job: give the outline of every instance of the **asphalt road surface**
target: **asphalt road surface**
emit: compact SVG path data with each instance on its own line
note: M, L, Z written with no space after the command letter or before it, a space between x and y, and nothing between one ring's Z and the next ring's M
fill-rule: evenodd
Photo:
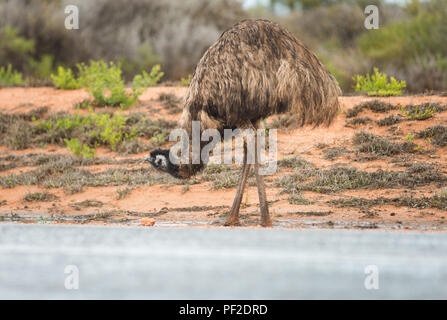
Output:
M113 299L311 299L321 298L338 299L415 298L447 298L447 233L423 233L366 231L253 229L118 227L0 224L0 298L74 299L84 298Z

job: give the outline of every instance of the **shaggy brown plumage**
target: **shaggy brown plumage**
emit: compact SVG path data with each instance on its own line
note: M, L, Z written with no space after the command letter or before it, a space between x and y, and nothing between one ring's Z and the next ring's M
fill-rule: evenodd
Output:
M324 124L329 125L335 116L339 107L338 97L341 91L335 79L312 52L299 40L289 32L277 24L266 20L244 20L223 33L216 43L207 50L196 67L184 102L181 126L190 133L192 120L201 121L201 129L215 128L222 132L227 128L231 129L257 126L260 120L274 114L290 112L299 126ZM182 178L187 178L203 168L203 164L198 165L184 164L169 170L173 174Z

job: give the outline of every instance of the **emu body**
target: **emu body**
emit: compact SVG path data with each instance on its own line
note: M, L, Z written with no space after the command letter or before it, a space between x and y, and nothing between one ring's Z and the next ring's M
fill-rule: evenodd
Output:
M192 120L201 121L201 131L212 128L221 132L225 129L246 128L258 128L260 121L273 114L290 113L295 119L298 126L309 125L330 125L339 108L338 96L342 93L337 82L313 53L299 40L289 32L277 24L266 20L244 20L223 33L215 44L206 51L196 67L186 96L183 103L183 110L180 126L190 134L192 129ZM169 161L169 150L153 150L148 160L154 167L167 172L178 178L188 178L204 168L205 163L195 164L190 163L175 165ZM238 188L231 211L226 220L227 225L239 225L239 209L250 166L247 162L247 149L244 144L244 161ZM260 203L261 221L262 226L271 226L263 178L258 172L259 164L256 156L254 165Z

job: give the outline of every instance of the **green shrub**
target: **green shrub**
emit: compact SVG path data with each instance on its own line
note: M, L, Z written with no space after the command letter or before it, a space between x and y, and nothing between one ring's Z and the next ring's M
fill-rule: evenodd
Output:
M35 123L34 131L38 137L38 141L42 143L48 143L65 144L76 154L82 154L83 150L88 153L89 149L85 148L84 144L90 148L94 148L99 145L109 147L112 151L116 151L122 153L138 153L147 149L148 145L133 140L139 137L143 137L151 140L151 147L155 147L163 144L168 140L169 134L169 130L175 127L176 123L172 121L168 122L161 119L153 121L140 114L127 115L106 113L98 113L90 112L88 115L70 114L57 115L45 120Z
M142 93L145 88L155 86L163 76L165 74L164 73L160 71L160 65L156 65L154 66L153 66L150 73L149 74L145 71L143 69L142 74L140 74L136 75L133 80L133 91L138 93L138 97Z
M181 81L181 86L183 86L188 87L190 84L192 77L191 73L190 75L189 73L188 76L186 78L182 77L180 83Z
M401 107L401 111L406 118L410 120L425 120L431 118L436 111L436 107L435 107L430 104L426 104L428 105L415 106L411 106Z
M78 64L79 74L78 82L82 87L86 88L93 98L95 106L117 106L125 108L131 107L138 101L138 97L142 94L145 88L156 85L162 76L164 72L160 72L160 65L154 66L149 74L143 70L142 75L136 75L133 81L131 94L127 93L124 80L122 76L121 66L112 62L108 63L101 61L90 61L90 65Z
M36 59L32 58L28 59L27 63L32 77L39 80L49 80L53 71L53 64L54 58L52 55L46 54L42 55L40 59Z
M18 35L18 29L9 26L5 26L4 28L0 29L0 61L7 61L12 64L16 68L20 68L21 71L24 71L20 67L25 65L31 54L33 54L35 50L35 41L27 39Z
M406 87L406 81L397 81L394 77L390 77L390 81L388 81L388 75L379 72L378 68L374 68L374 74L370 75L369 72L366 76L358 75L354 76L353 79L355 83L354 87L356 92L366 92L370 96L396 96L402 94L402 89Z
M3 67L0 67L0 86L9 86L22 85L24 82L22 78L22 74L20 72L14 71L13 72L11 64L8 64L7 68Z
M59 66L57 70L57 74L51 74L51 78L53 81L54 86L59 89L67 90L71 90L78 89L81 87L79 81L74 77L73 72L70 68L65 69L64 67L60 66Z
M81 156L88 159L93 158L95 155L95 149L91 148L87 145L85 144L81 144L77 138L76 138L69 139L64 139L64 140L66 144L67 148L77 156Z

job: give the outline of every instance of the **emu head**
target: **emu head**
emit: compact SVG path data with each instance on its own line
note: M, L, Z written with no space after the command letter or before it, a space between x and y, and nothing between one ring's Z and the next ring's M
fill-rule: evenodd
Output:
M148 156L145 160L149 162L152 166L161 171L166 172L177 178L179 178L179 166L171 162L170 159L169 155L170 151L168 150L156 149L151 152L149 158Z

